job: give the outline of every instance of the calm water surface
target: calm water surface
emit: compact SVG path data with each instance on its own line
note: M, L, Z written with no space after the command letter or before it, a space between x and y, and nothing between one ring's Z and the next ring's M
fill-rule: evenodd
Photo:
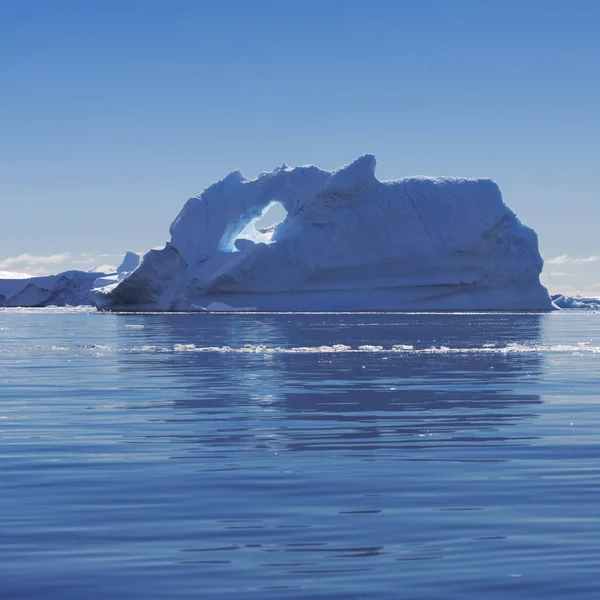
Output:
M519 314L375 314L307 315L108 314L47 311L0 311L0 599L61 599L364 599L600 598L600 315L587 313Z

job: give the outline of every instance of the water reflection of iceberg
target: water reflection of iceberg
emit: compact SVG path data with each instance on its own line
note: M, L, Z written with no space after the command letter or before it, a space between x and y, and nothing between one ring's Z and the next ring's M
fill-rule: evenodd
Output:
M283 450L336 450L353 451L412 450L477 444L482 447L526 443L528 433L513 426L534 415L534 406L542 401L534 389L541 372L542 357L534 348L539 344L542 314L344 314L196 315L156 314L122 317L145 325L136 332L140 343L168 348L182 345L190 351L165 353L160 356L134 353L121 355L124 370L147 370L151 360L154 375L177 391L170 395L174 413L185 409L188 441L198 447L277 448ZM332 347L338 343L355 350L361 346L380 346L384 350L287 352L295 348ZM253 352L236 352L248 343ZM221 350L193 351L213 346ZM263 349L283 349L271 353Z

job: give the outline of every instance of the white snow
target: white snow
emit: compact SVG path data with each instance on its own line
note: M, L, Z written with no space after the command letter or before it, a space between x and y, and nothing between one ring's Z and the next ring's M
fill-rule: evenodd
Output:
M24 273L15 272L7 271L0 271L0 280L3 279L24 279L29 278L32 276L30 274Z
M136 269L117 283L95 294L94 301L104 308L126 310L192 310L224 305L231 309L322 311L371 310L493 310L552 309L550 297L538 279L543 265L534 231L523 225L504 203L498 186L489 179L411 177L382 183L375 176L375 157L366 154L342 169L330 173L313 166L291 168L286 165L250 180L235 171L187 202L171 226L171 241L163 248L149 251ZM284 220L270 231L259 231L256 223L275 201L288 212Z

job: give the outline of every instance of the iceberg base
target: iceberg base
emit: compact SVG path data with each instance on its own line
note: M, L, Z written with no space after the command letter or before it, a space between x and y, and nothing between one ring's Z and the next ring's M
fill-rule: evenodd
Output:
M547 311L552 309L546 291L535 281L522 282L501 288L484 288L466 285L462 286L452 285L342 290L327 290L237 294L233 293L209 294L178 300L174 302L161 302L100 306L106 310L127 312L146 311L150 312L165 311L202 311L213 312L217 306L219 312L229 310L234 311L297 312L396 311L420 312L433 311Z

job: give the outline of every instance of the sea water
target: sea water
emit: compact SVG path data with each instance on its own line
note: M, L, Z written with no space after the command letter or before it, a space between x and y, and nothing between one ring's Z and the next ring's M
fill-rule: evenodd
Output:
M107 314L83 311L3 310L0 319L0 599L297 599L600 598L600 315L567 311L548 314Z

